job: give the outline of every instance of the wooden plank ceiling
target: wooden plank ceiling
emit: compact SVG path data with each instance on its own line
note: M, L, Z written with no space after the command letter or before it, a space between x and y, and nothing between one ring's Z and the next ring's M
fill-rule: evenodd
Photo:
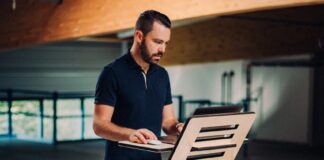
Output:
M57 4L55 0L16 0L16 10L12 9L12 0L2 0L0 3L0 16L1 20L0 37L0 49L2 50L52 42L79 38L84 36L105 34L109 33L113 33L127 29L132 28L136 19L140 12L147 9L155 9L167 14L174 21L200 17L217 16L254 11L299 6L319 4L323 4L324 0L243 0L220 1L212 0L180 0L176 1L170 0L138 0L134 1L124 0L63 0L63 3Z
M279 56L285 56L303 54L311 54L319 50L319 39L322 39L322 45L324 48L324 5L317 5L313 6L308 6L285 9L281 9L225 16L220 17L201 22L186 26L179 27L172 30L172 35L171 42L161 64L166 65L175 65L193 63L214 62L219 61L241 59L252 59Z
M182 24L183 26L173 28L171 42L162 61L162 65L173 65L221 61L226 60L259 58L273 56L312 53L318 49L317 42L319 38L324 37L324 0L248 0L217 1L213 0L181 0L177 1L165 0L139 0L135 1L121 0L63 0L62 4L55 3L59 0L16 0L16 9L12 10L12 0L2 0L0 4L0 51L46 43L78 39L82 37L91 37L82 39L90 42L94 36L95 40L110 43L122 42L116 34L132 28L139 13L147 9L155 9L167 14L175 24Z

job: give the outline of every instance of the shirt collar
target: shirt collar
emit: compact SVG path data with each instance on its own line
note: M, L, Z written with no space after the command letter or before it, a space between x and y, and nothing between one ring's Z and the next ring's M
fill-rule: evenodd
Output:
M126 54L126 58L127 62L129 68L134 69L141 69L141 68L136 62L132 56L130 51Z
M142 70L141 68L136 62L132 56L130 51L126 54L126 58L128 65L128 67L132 69L137 69ZM157 71L158 65L156 64L150 64L150 65L149 69L148 74L154 72L156 69Z

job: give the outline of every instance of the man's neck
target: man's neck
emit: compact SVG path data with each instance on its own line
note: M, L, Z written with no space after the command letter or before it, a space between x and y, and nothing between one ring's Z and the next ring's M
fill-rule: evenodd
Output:
M145 62L142 58L139 51L134 49L133 46L130 51L131 53L131 55L135 61L141 68L145 73L147 73L149 69L150 65L150 64Z

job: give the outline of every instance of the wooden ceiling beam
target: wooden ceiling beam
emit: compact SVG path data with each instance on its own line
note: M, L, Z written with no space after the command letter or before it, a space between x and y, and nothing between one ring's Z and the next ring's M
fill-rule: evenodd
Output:
M265 10L297 6L323 4L324 0L255 0L233 0L229 1L207 0L180 0L176 1L170 0L138 0L134 1L124 0L64 0L62 4L52 3L52 1L30 0L18 0L16 5L16 9L12 11L12 1L0 1L0 13L1 23L0 32L0 50L22 47L32 45L79 38L79 37L112 33L132 28L139 14L146 9L156 9L166 14L174 21L202 17L227 15L237 13L242 13L260 10Z

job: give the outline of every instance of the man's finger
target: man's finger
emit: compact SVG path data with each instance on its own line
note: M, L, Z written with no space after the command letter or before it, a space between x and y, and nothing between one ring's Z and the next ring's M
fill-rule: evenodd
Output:
M147 144L147 141L143 134L141 132L137 132L135 135L139 140L141 143L146 144Z
M176 125L177 133L178 135L182 132L184 125L183 123L180 123Z
M143 129L139 131L143 134L143 135L149 139L157 139L156 135L152 132L151 131L146 129Z

